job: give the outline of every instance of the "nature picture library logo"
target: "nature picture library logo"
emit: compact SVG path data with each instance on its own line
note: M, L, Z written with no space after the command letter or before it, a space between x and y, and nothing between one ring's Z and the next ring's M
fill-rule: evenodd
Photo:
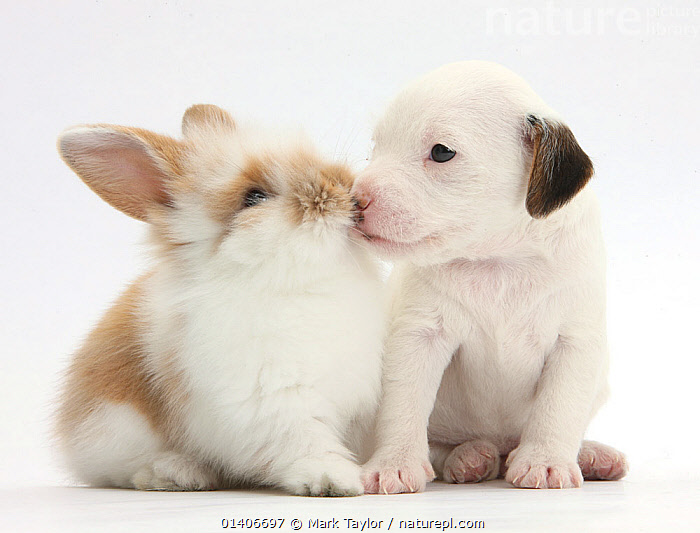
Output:
M500 34L526 36L587 35L601 35L613 32L629 36L651 35L656 36L676 36L697 37L700 32L700 7L660 6L649 8L626 7L622 8L606 7L561 7L549 1L544 7L494 8L487 9L487 34Z

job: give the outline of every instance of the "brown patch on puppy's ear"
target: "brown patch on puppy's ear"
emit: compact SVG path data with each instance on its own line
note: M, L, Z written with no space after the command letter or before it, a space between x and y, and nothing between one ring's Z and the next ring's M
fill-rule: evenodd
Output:
M593 173L593 163L579 145L570 129L562 123L548 121L532 115L528 116L527 136L533 147L533 158L526 200L526 207L532 218L543 218L567 203L586 185Z
M59 153L68 166L101 198L117 209L139 220L145 221L150 208L156 205L168 205L170 201L170 191L177 176L181 175L181 168L185 145L172 138L136 128L108 125L90 125L71 128L62 133L58 140Z
M235 122L229 113L223 109L217 106L208 104L197 104L188 108L183 116L182 123L182 129L183 135L187 136L198 130L204 130L213 129L223 131L235 131Z

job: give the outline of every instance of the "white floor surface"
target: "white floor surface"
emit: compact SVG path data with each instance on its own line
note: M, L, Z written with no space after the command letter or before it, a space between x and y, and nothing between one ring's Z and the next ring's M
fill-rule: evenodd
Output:
M254 519L285 519L279 531L293 531L296 524L300 531L324 529L313 525L326 525L339 530L365 531L393 531L416 530L430 531L470 529L478 526L487 531L559 531L563 532L596 531L612 532L645 531L663 532L700 531L700 484L696 479L660 481L632 475L622 482L588 482L579 490L517 490L502 481L473 485L430 484L426 493L394 496L376 495L345 499L313 499L288 496L276 491L225 491L201 493L169 493L66 487L27 487L0 491L0 530L4 532L139 532L143 531L184 532L208 532L246 529L237 520ZM439 525L428 520L443 520Z

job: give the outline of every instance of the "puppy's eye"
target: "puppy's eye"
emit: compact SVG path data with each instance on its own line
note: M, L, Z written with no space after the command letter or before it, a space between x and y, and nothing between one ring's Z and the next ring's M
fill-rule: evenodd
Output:
M267 200L269 196L265 192L258 189L253 189L248 192L245 197L244 202L245 207L252 207L261 203Z
M456 152L441 144L437 144L432 147L430 156L433 161L440 163L446 162L452 159L456 154Z

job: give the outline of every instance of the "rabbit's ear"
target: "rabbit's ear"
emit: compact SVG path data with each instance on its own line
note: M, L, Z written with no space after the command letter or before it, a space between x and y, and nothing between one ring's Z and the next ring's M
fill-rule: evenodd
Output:
M141 129L107 125L90 125L70 128L62 133L58 140L58 149L63 160L95 193L115 208L139 220L146 220L149 208L156 204L169 205L171 201L169 190L172 182L180 173L184 144L174 139Z
M182 131L184 136L189 136L198 131L205 131L214 130L226 132L235 131L235 122L229 113L225 110L215 105L203 104L197 104L188 108L185 113L182 120Z

